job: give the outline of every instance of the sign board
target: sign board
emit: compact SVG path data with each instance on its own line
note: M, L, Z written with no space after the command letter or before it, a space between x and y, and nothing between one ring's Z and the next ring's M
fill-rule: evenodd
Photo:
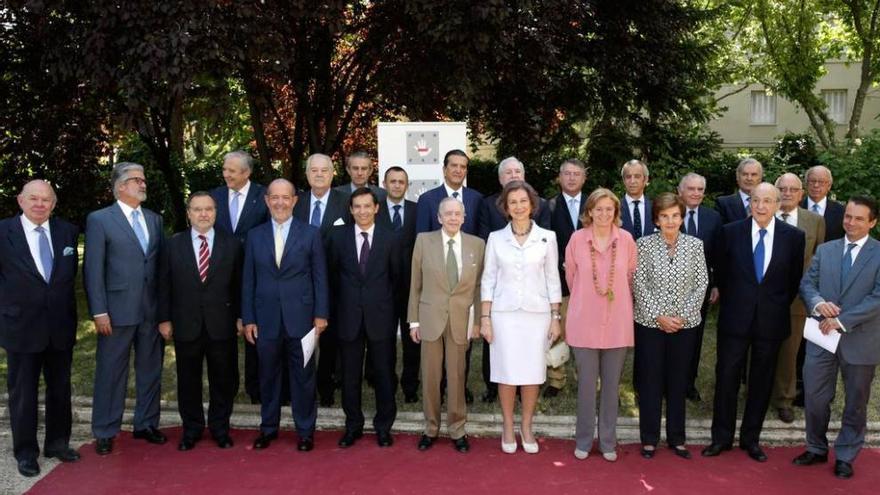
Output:
M465 122L381 122L377 125L379 178L380 185L387 169L395 165L406 169L410 182L407 199L415 201L421 193L439 186L443 180L443 156L452 149L466 150L467 142L467 130Z

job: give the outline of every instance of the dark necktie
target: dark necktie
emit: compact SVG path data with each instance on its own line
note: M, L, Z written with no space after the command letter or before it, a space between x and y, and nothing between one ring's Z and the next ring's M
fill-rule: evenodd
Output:
M402 229L402 219L400 213L401 205L394 205L394 211L392 221L392 226L395 231Z
M852 251L856 244L854 243L849 243L842 261L841 270L841 290L851 269L853 264Z
M360 232L363 237L363 243L360 250L359 266L362 276L366 273L367 264L369 257L370 248L369 241L369 234L366 232Z
M452 195L453 198L458 199L459 197L459 192L455 191L457 192L453 192Z
M764 263L765 253L764 238L768 230L762 228L759 231L760 237L753 254L756 278L759 284L761 283L764 275Z
M745 201L746 205L745 206L746 216L749 217L751 216L750 199L750 197L746 197Z
M643 235L641 214L639 208L640 200L635 200L632 202L634 206L633 215L633 236L635 240L639 239Z
M38 241L40 261L44 272L44 277L47 283L50 280L53 268L53 257L48 237L45 228L41 226L37 226L34 230L39 233L39 241Z
M203 283L206 281L208 268L210 263L210 253L208 248L207 237L201 233L198 237L201 241L199 252L198 266L200 279Z
M695 237L698 235L697 231L697 227L695 219L695 210L690 210L688 213L689 218L688 219L688 227L687 225L688 234Z
M790 216L790 214L788 213L782 213L781 216L782 221L786 223L788 223L787 221Z
M458 269L458 265L453 246L455 242L453 238L447 241L448 249L446 261L446 267L447 277L450 289L453 290L457 285L459 280Z

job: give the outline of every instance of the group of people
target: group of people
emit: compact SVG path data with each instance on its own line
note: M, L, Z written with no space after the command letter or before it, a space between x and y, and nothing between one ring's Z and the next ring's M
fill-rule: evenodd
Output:
M345 159L351 182L332 189L333 164L329 155L311 154L304 165L309 188L299 191L286 179L276 179L266 187L251 181L252 158L244 152L227 153L223 166L224 187L191 194L186 205L190 228L165 239L161 216L143 207L148 186L142 165L118 162L110 179L116 202L87 216L83 270L89 312L98 335L92 421L97 454L108 455L122 423L132 349L135 377L134 437L158 445L168 440L158 426L164 340L173 341L177 371L177 396L183 429L178 450L192 450L207 430L219 448L231 448L230 417L238 387L238 340L245 339L245 391L261 409L261 424L253 449L266 449L278 437L282 404L290 403L300 451L313 450L318 404L332 406L339 387L346 427L337 445L351 448L363 435L362 382L370 381L377 400L372 424L378 446L392 446L398 383L406 403L422 402L426 424L417 449L429 450L441 434L441 404L446 399L448 434L456 451L468 452L467 404L475 400L467 384L472 340L482 338L484 402L499 401L503 417L501 449L506 453L541 451L531 424L540 392L552 399L567 385L566 360L547 358L569 349L576 367L577 411L574 457L587 459L595 442L598 403L598 449L605 461L616 461L619 384L629 348L634 348L633 383L638 402L642 457L657 456L665 399L666 443L673 454L686 459L686 400L701 400L695 385L708 306L719 303L712 440L701 454L712 458L733 447L740 383L748 384L738 444L756 462L768 459L760 446L761 428L771 403L782 421L791 422L799 397L805 403L807 450L793 461L800 466L827 462L830 409L840 369L846 391L842 427L835 443L835 475L846 479L865 438L867 400L880 349L880 248L870 233L877 221L878 204L870 197L851 197L845 206L830 199L831 172L821 165L806 171L807 198L800 177L789 173L768 184L759 161L745 158L737 168L737 192L718 198L716 210L703 205L707 180L694 172L682 177L677 191L646 197L649 167L635 159L620 168L625 194L621 199L606 187L585 193L586 166L574 158L560 164L558 196L545 200L525 181L525 166L513 156L498 164L500 193L485 197L465 184L469 157L456 149L444 156L442 185L406 201L409 179L403 167L386 169L382 189L368 183L374 167L370 155L357 151ZM8 242L0 243L0 344L7 350L9 398L15 455L21 475L38 475L37 398L40 373L46 380L46 434L42 454L70 463L80 457L68 444L71 430L70 371L77 324L74 286L79 228L51 215L57 199L50 183L33 179L18 194L22 215L0 221ZM835 354L802 339L805 318L818 319L821 333L841 332ZM202 404L202 366L206 361L209 387L207 417ZM402 343L402 372L396 376L398 330ZM514 424L518 396L522 422Z

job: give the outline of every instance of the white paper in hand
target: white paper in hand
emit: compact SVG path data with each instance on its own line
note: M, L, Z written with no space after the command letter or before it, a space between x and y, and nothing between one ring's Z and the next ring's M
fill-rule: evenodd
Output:
M804 337L815 344L832 353L836 353L841 334L835 330L827 334L823 334L819 327L819 322L817 319L807 316L804 328Z
M314 327L301 339L301 343L304 360L304 368L306 367L315 351L316 345L316 341L317 333Z

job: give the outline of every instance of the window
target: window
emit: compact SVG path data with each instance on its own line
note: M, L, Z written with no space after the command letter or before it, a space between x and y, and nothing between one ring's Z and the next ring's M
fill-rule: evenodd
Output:
M826 105L826 112L831 120L838 124L846 124L847 92L846 88L841 90L822 90L822 97Z
M764 90L751 92L751 125L772 125L776 123L776 96Z

